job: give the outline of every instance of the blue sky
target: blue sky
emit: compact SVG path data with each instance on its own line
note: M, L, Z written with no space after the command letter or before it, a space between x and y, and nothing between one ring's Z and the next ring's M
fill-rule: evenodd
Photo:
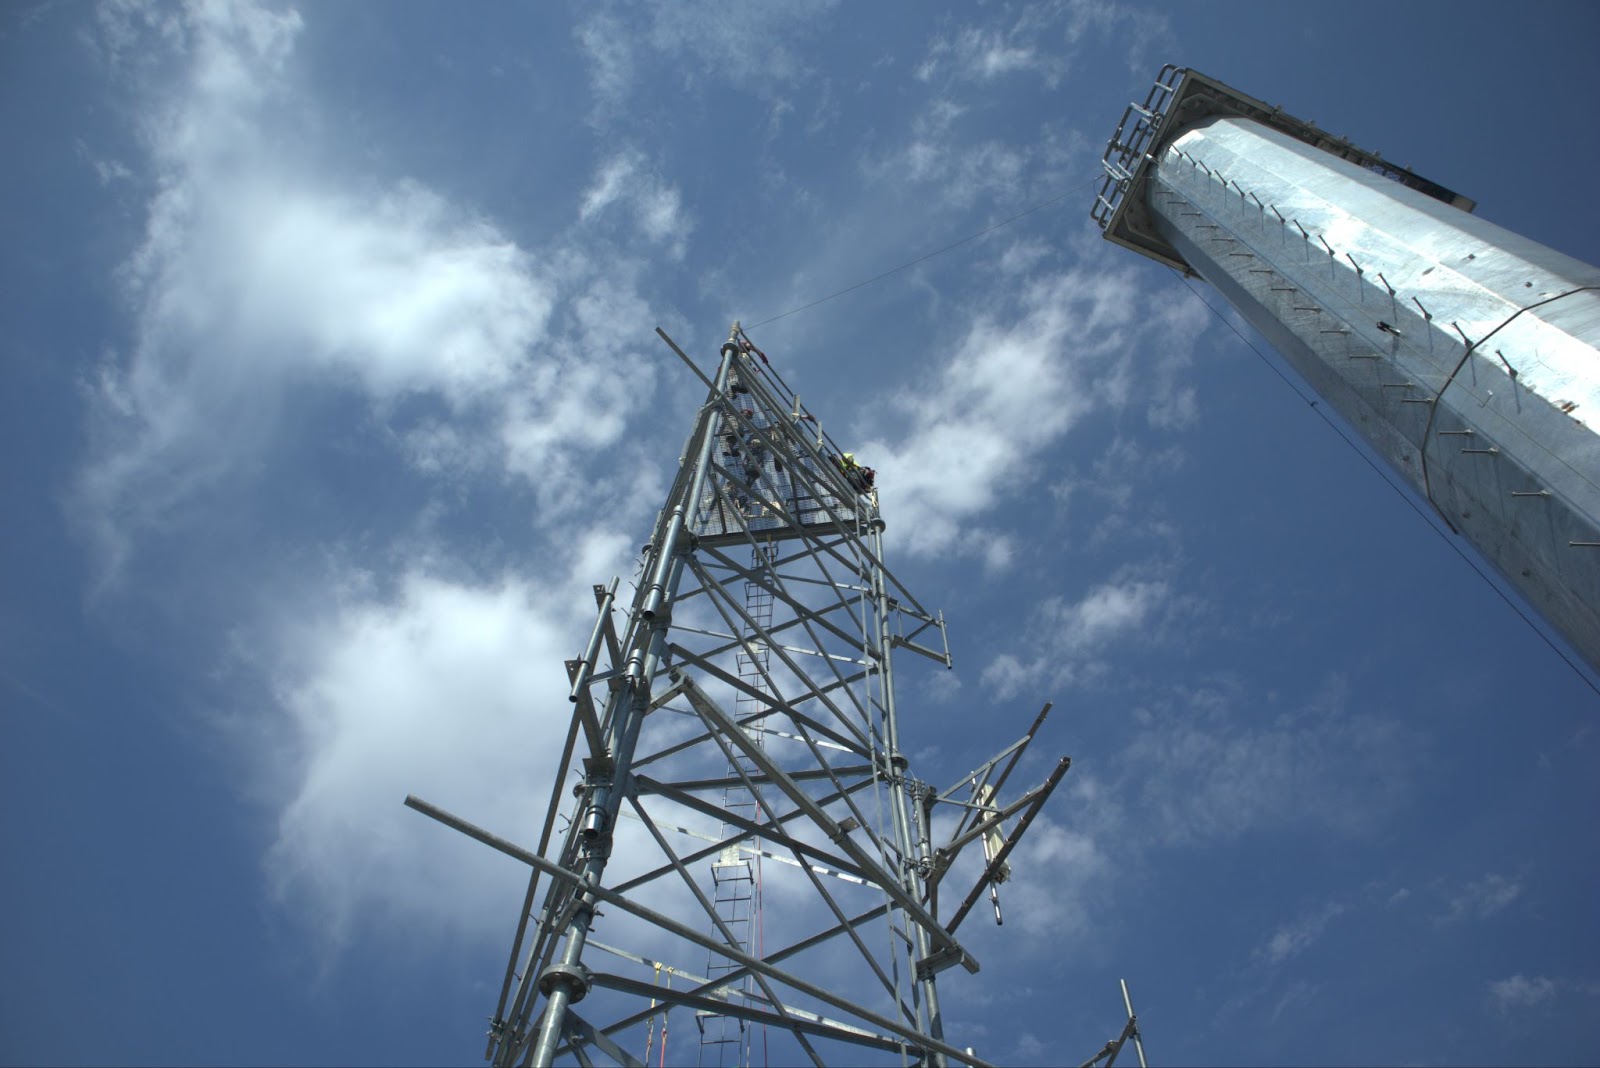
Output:
M1585 185L1600 163L1588 105L1598 16L1590 5L682 5L160 4L10 3L0 13L1 221L0 424L7 520L0 535L0 844L5 856L0 1060L22 1063L476 1063L521 894L521 871L400 807L411 791L513 837L535 835L569 657L587 634L589 585L630 570L700 397L652 334L658 323L707 363L736 316L838 439L879 469L891 567L950 620L956 670L901 670L903 732L930 780L951 780L1056 700L1034 778L1062 752L1075 766L1031 836L1000 929L971 927L985 973L943 984L950 1034L1005 1063L1077 1063L1116 1032L1126 976L1154 1059L1190 1063L1593 1063L1600 1055L1598 693L1282 380L1163 269L1101 241L1086 216L1103 140L1165 61L1196 67L1477 199L1482 216L1591 263L1600 258L1600 224ZM1062 194L1060 203L875 284L764 326L758 324Z

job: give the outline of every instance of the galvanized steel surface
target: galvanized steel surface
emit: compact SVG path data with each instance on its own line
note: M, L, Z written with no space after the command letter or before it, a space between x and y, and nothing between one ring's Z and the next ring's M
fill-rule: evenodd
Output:
M1180 255L1165 241L1146 209L1144 190L1151 163L1163 154L1176 135L1213 117L1249 119L1367 172L1378 174L1469 213L1476 206L1473 200L1315 125L1195 70L1168 64L1162 68L1142 104L1130 103L1102 155L1105 176L1090 212L1108 240L1172 267L1185 268Z
M1246 119L1213 117L1172 137L1136 188L1161 235L1192 269L1218 289L1336 409L1595 666L1600 665L1600 445L1593 424L1600 410L1600 270Z
M690 1009L705 1061L754 1063L756 1027L771 1030L778 1059L862 1063L864 1049L932 1066L989 1063L945 1039L937 977L956 966L975 973L980 964L956 935L963 916L986 890L1069 768L1064 758L1043 784L1004 804L996 796L1042 724L941 793L915 777L901 748L892 654L904 649L950 668L943 616L924 609L883 563L884 528L875 494L735 323L712 378L662 334L708 389L641 560L630 607L616 597L618 582L596 589L598 618L580 658L567 662L573 713L536 849L526 849L419 799L408 805L533 867L493 1016L486 1055L496 1065L548 1064L568 1055L586 1064L595 1049L622 1064L641 1063L630 1047L664 1051L669 1011ZM783 907L761 915L754 880L721 894L722 876L751 858L770 858L786 877L762 879L782 895ZM1002 840L962 899L961 850L993 834ZM953 827L934 838L934 808L956 805ZM645 835L617 833L623 816L631 816ZM941 917L939 888L962 905ZM591 939L596 929L624 941L620 947ZM708 960L703 976L681 965Z

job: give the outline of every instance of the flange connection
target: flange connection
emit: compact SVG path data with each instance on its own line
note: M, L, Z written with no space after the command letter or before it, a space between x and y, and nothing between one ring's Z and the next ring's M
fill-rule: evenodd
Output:
M539 992L548 998L556 987L564 988L568 992L569 1003L576 1004L584 998L592 986L592 976L589 970L580 963L556 963L547 968L539 977L538 986Z

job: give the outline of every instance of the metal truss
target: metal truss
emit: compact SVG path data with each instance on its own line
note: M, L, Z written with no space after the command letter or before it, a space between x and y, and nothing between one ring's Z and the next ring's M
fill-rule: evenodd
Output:
M884 564L882 521L870 474L853 467L736 324L709 377L663 333L662 337L708 387L667 499L646 545L631 603L620 605L617 581L595 590L599 613L583 654L567 663L572 713L549 806L534 849L526 849L415 797L406 804L528 865L532 870L490 1030L486 1059L497 1065L548 1065L559 1057L637 1066L640 1054L681 1060L691 1041L665 1052L668 1014L693 1015L705 1035L708 1021L738 1021L738 1057L754 1056L748 1036L758 1029L770 1060L985 1064L972 1050L946 1037L936 980L948 968L980 969L956 931L986 891L1001 921L997 887L1009 876L1009 856L1070 765L1063 757L1044 782L1007 801L1000 794L1049 710L1048 704L1023 737L942 792L913 777L901 743L891 655L900 648L950 667L943 616L925 609ZM712 869L742 860L765 861L766 911L730 907ZM946 890L956 857L976 842L984 859L973 886ZM935 809L956 808L949 833L934 845ZM958 905L942 918L941 894ZM687 965L708 960L704 976Z
M1147 1062L1136 1015L1133 1009L1127 983L1124 979L1120 985L1127 1018L1125 1025L1117 1037L1109 1041L1093 1056L1081 1064L1079 1068L1112 1068L1123 1047L1131 1039L1134 1044L1140 1068L1147 1068Z

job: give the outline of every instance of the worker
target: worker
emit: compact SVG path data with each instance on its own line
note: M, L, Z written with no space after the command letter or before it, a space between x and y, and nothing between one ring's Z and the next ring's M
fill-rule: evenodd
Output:
M742 458L742 482L736 479L733 485L735 499L741 509L748 508L753 498L759 495L759 484L768 453L766 445L756 432L755 413L751 408L743 408L740 413L751 425L744 427L730 425L725 432L726 455L735 458Z
M858 492L867 492L871 487L874 475L868 473L871 469L863 468L857 461L853 453L844 453L842 457L835 461L838 468L849 484Z
M730 421L726 421L722 432L719 436L723 443L724 455L731 457L738 457L741 453L740 445L750 445L751 439L749 432ZM753 410L749 408L743 408L740 413L748 420L753 420L754 416Z

